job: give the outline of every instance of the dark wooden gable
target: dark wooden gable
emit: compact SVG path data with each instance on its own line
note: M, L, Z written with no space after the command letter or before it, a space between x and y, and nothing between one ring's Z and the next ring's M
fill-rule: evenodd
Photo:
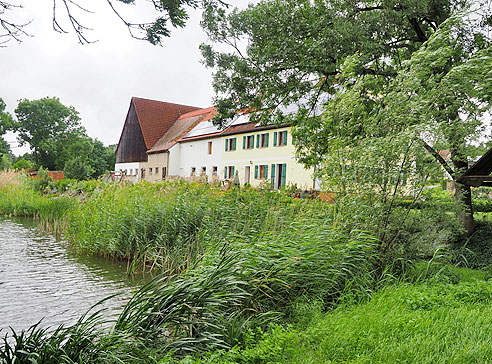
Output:
M458 178L457 182L467 185L476 187L481 186L492 186L492 176L489 175L492 173L492 149L490 149L472 166L461 176Z
M147 161L147 156L146 152L147 150L140 124L138 120L133 99L132 98L120 139L116 152L116 163L144 162Z

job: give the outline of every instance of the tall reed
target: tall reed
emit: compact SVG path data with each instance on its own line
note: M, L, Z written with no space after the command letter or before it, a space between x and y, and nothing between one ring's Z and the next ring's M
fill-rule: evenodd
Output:
M109 185L72 211L69 218L68 237L80 251L113 256L117 258L128 259L131 263L129 267L130 271L163 270L180 271L190 265L208 249L216 244L240 237L244 238L266 231L276 231L289 225L299 214L312 213L312 207L308 207L307 203L293 200L282 194L269 192L261 193L251 190L234 190L225 192L209 186L184 182L156 184L141 183L134 185Z

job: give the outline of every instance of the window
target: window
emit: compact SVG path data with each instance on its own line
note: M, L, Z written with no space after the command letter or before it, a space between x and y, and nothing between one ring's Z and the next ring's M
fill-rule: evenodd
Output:
M201 170L201 175L206 175L206 167L202 167Z
M213 166L212 169L212 174L213 176L217 176L218 171L218 167L217 166Z
M287 145L287 131L282 131L284 132L274 132L274 146L283 146Z
M159 172L159 167L155 167L155 175L158 176Z
M195 176L196 171L196 167L191 167L191 174L189 175L194 176Z
M152 175L152 168L149 168L149 175Z
M167 175L167 167L162 167L162 179L165 179Z
M249 135L251 136L243 136L243 149L253 149L254 147L254 135Z
M144 179L145 177L145 168L142 168L141 171L141 178Z
M229 139L225 139L225 151L235 151L236 149L236 138L227 138Z
M224 174L224 178L226 179L230 179L234 177L235 169L235 167L233 166L226 166L225 169Z
M268 147L269 141L269 133L263 133L265 134L258 135L257 138L257 148L264 148Z
M208 154L211 155L212 153L212 142L210 142L212 141L208 142Z
M267 179L268 177L268 165L256 165L255 168L255 179Z

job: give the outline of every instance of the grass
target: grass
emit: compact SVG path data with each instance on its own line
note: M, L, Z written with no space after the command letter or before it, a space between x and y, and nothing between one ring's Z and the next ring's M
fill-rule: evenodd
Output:
M231 350L211 353L207 357L183 359L180 363L300 363L349 363L354 364L371 363L486 363L492 361L492 333L487 329L492 323L492 281L474 281L455 284L446 283L400 284L383 288L368 303L342 305L326 313L318 302L299 304L297 308L298 319L294 325L286 326L273 325L267 332L259 330L250 332L244 346L237 346ZM166 358L160 363L172 363L174 359Z

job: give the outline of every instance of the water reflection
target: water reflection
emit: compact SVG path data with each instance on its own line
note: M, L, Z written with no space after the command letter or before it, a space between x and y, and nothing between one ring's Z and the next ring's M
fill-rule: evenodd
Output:
M112 262L101 258L81 257L72 251L66 242L57 240L39 230L34 222L26 219L0 220L0 329L11 327L17 331L29 327L43 318L42 326L54 326L73 323L91 306L105 297L115 294L121 294L105 303L108 318L114 317L141 282L137 280L128 279L125 274L126 266L120 262Z

